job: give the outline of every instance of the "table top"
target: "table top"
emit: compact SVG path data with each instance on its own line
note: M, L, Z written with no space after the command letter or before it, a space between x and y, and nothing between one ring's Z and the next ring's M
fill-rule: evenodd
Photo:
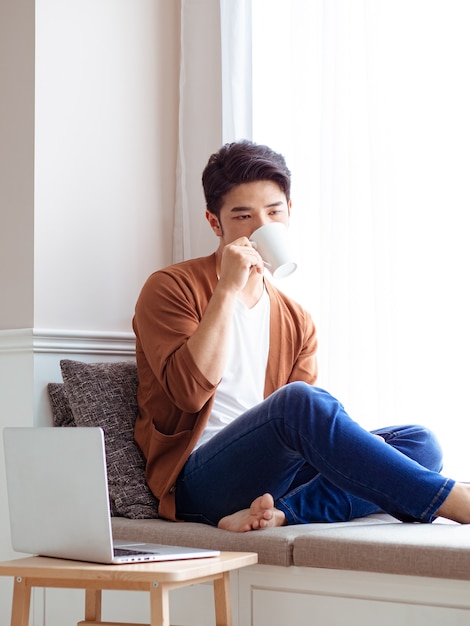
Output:
M186 581L236 569L257 563L258 557L257 553L243 552L221 552L220 556L192 559L149 563L109 565L37 556L21 558L8 561L0 562L0 576L17 576L35 578L96 580L107 580L152 581L156 579L161 582L169 582Z

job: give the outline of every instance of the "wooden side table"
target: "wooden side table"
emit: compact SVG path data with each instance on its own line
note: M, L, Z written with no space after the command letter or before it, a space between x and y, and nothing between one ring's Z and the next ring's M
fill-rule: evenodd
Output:
M128 565L104 565L42 557L29 557L0 563L0 576L14 576L14 585L11 626L28 626L29 620L31 591L32 587L55 588L70 588L85 589L85 619L79 622L77 626L122 626L121 622L103 622L101 618L102 590L131 590L148 591L150 595L150 626L170 626L169 617L169 591L181 587L213 580L216 621L217 626L232 626L232 617L230 587L230 571L257 563L257 553L222 552L219 557Z

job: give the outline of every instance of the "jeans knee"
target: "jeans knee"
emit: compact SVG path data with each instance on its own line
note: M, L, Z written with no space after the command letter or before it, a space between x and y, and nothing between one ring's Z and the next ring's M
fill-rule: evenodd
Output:
M300 381L296 381L289 383L282 388L277 393L282 393L284 397L285 405L291 409L295 407L298 410L293 413L305 411L306 404L310 406L315 402L316 388L306 382Z
M339 401L326 391L302 381L295 381L282 388L285 395L285 406L291 409L286 414L297 415L306 415L315 416L317 419L323 417L334 417L340 411L344 411L343 407Z
M290 394L291 393L300 396L306 395L310 395L314 387L311 385L303 381L293 381L295 382L288 383L283 389Z

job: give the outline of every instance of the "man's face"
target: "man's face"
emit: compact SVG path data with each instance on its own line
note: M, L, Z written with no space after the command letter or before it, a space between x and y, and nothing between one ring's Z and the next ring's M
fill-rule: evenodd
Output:
M280 222L288 226L291 204L287 202L285 194L277 184L271 181L255 181L257 182L244 183L236 186L225 195L219 218L212 213L206 212L206 216L214 232L220 239L221 245L225 245L243 236L249 238L254 231L265 224L272 222Z

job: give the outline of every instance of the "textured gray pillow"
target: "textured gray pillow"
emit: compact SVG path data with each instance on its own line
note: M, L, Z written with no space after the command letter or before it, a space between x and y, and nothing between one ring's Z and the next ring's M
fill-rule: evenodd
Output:
M73 414L68 401L64 383L48 383L48 391L52 409L53 423L55 427L72 427L76 426Z
M134 441L134 426L138 411L136 394L138 384L137 369L134 362L87 363L63 359L60 363L66 395L77 427L97 426L103 428L105 440L109 490L113 513L120 516L137 519L158 517L158 503L145 481L145 463L142 453Z
M74 427L76 426L74 418L67 396L64 383L49 383L47 387L51 404L53 421L54 427ZM117 516L113 500L109 497L111 516Z

